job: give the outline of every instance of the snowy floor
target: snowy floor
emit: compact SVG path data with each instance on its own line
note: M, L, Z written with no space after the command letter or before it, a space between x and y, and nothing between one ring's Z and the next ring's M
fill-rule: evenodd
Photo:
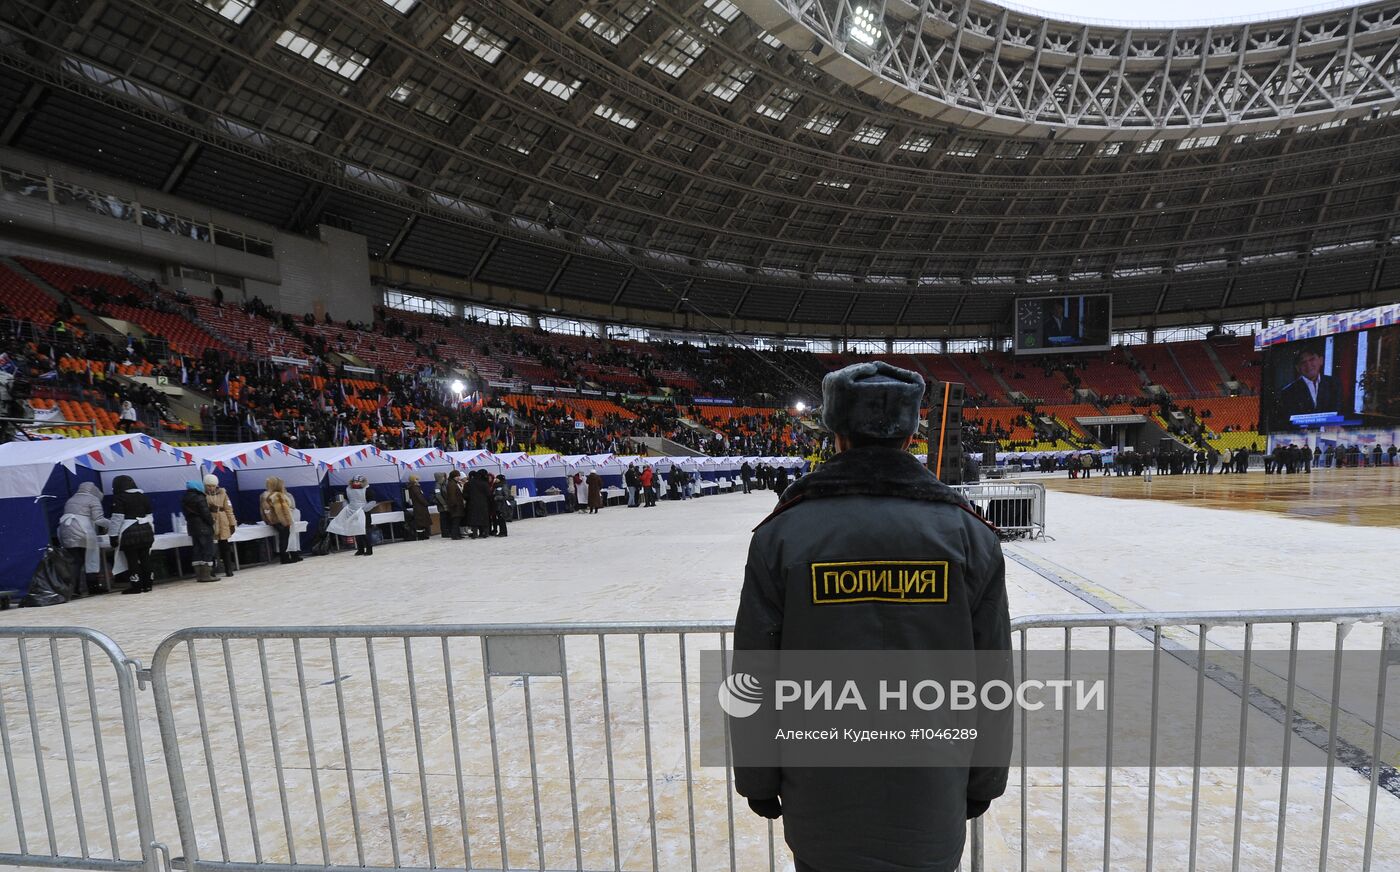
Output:
M522 748L523 683L498 681L495 719L501 726L503 784L496 786L484 730L481 662L470 646L411 645L418 685L440 688L449 662L462 689L454 694L469 759L456 764L447 719L427 713L419 736L406 712L411 704L439 715L449 707L441 689L409 698L404 646L376 645L389 750L380 756L371 701L361 677L368 671L363 644L344 647L335 673L324 642L306 646L303 679L286 642L268 643L266 681L251 643L235 643L230 656L251 745L268 745L268 702L274 703L301 862L322 862L311 805L326 816L334 862L357 865L334 697L344 686L364 829L384 828L369 808L383 798L383 770L399 800L396 824L404 862L426 862L423 818L432 820L439 865L463 865L456 787L460 785L478 866L500 863L496 800L506 809L512 867L537 868L536 842L544 844L548 868L575 868L574 833L585 868L613 868L611 833L616 833L622 869L649 868L654 841L661 868L691 868L689 833L698 830L697 868L730 868L724 849L711 843L722 830L728 795L722 771L698 768L681 745L683 718L674 643L648 648L649 716L641 716L636 645L625 640L607 647L617 729L613 779L603 771L601 712L580 708L578 746L579 827L569 818L570 773L557 719L546 710L560 690L543 679L531 680L540 714L537 782ZM172 583L144 596L109 596L49 609L5 612L0 625L88 626L109 634L130 655L148 663L158 641L182 627L733 620L750 529L772 508L772 494L759 493L519 522L508 539L389 544L367 559L346 552L288 567L251 568L216 584ZM1400 529L1352 527L1252 512L1229 512L1161 502L1129 501L1051 491L1047 516L1051 540L1007 546L1012 616L1121 610L1283 609L1400 604L1393 561L1400 548ZM265 748L252 762L253 802L243 797L221 651L211 642L195 646L210 703L206 726L229 827L230 859L251 859L235 818L254 805L267 858L287 860L283 816ZM1157 792L1155 869L1187 868L1191 772L1164 769ZM1332 869L1359 869L1368 794L1366 780L1343 766L1336 773L1329 848ZM1317 868L1324 770L1296 768L1291 775L1287 868ZM1242 869L1272 868L1279 772L1250 770L1244 792ZM1028 770L1029 869L1059 868L1061 788L1058 771ZM1229 868L1236 784L1233 770L1203 772L1200 870ZM1142 866L1147 789L1143 770L1118 770L1114 776L1113 866ZM1070 869L1100 868L1102 854L1103 773L1074 771ZM171 681L187 774L198 788L206 773L184 650L175 651ZM1019 772L1012 770L1012 788L987 819L989 869L1013 868L1020 852ZM160 839L177 842L157 725L145 705L143 732ZM1381 792L1373 870L1400 870L1400 802ZM598 651L569 644L570 698L599 684ZM739 808L739 869L759 868L767 834ZM28 742L15 668L6 667L3 688L17 750ZM55 807L64 808L67 774L54 767L49 776ZM217 856L218 838L203 808L200 848ZM77 772L80 793L91 790L98 772L84 759ZM383 839L366 837L371 862L391 862ZM1346 644L1375 647L1379 632L1362 627ZM38 810L25 817L31 842L44 843ZM306 758L312 724L323 748L313 769ZM1260 631L1257 644L1276 647L1288 634ZM535 828L533 784L543 785L540 827ZM1212 643L1237 642L1229 628L1211 632ZM0 824L0 852L13 849L7 825ZM1036 636L1032 647L1062 646L1063 639ZM1332 636L1312 634L1304 639L1329 648ZM651 724L650 745L632 728ZM694 638L687 649L714 647L708 639ZM431 811L418 800L425 784ZM60 819L60 840L73 824ZM1089 636L1075 645L1103 645ZM310 700L298 711L299 690Z

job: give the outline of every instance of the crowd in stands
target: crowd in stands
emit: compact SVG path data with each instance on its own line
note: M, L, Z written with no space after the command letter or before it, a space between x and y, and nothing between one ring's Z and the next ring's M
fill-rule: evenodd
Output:
M22 377L40 386L39 403L86 402L88 410L115 415L129 402L137 419L114 422L112 429L142 428L189 440L276 438L296 446L371 442L384 447L488 448L586 453L635 450L635 439L660 437L705 453L820 456L831 448L821 430L783 408L798 398L816 399L822 373L866 356L609 339L571 335L379 307L372 323L277 311L256 297L236 302L220 288L207 300L145 280L20 258L0 266L0 314L11 314L4 350ZM879 355L937 380L959 380L967 386L967 419L1007 451L1092 448L1094 440L1074 419L1088 414L1155 413L1166 427L1194 445L1238 447L1258 438L1258 396L1224 397L1229 390L1257 390L1259 357L1247 341L1220 336L1217 341L1122 347L1101 353L1020 358L1001 352ZM175 417L163 395L136 375L183 385L205 396L196 416ZM134 324L128 337L103 328L91 315ZM463 378L467 402L444 387Z

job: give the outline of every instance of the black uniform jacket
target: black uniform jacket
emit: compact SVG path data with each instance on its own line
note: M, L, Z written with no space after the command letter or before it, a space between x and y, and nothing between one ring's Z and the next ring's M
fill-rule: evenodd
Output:
M1010 651L1010 631L1002 552L997 534L968 504L907 452L876 446L844 451L787 489L777 509L754 531L735 629L734 650L893 650ZM965 768L740 768L735 773L737 791L748 798L782 797L785 838L796 856L824 872L940 872L954 869L963 850L967 803L992 801L1006 790L1007 766ZM947 602L818 602L812 564L858 561L947 561ZM999 745L994 759L1010 760L1010 732L1005 723L981 732Z

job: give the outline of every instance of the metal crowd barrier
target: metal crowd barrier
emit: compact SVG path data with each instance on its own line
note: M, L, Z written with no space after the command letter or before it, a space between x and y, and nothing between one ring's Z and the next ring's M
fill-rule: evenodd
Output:
M0 627L0 739L11 823L0 823L0 864L74 869L157 872L158 866L141 736L134 665L110 638L89 629Z
M1109 711L1115 691L1114 670L1127 650L1152 658L1150 697L1150 762L1145 779L1131 777L1131 763L1115 769L1113 715L1109 716L1102 777L1066 765L1051 773L1026 763L1026 742L1013 764L1013 787L987 816L998 823L1019 812L1019 846L1004 845L993 862L976 856L973 869L1022 869L1154 868L1155 861L1174 868L1250 870L1336 869L1369 871L1376 860L1377 822L1382 810L1389 828L1379 843L1391 846L1400 830L1400 724L1386 725L1387 687L1400 673L1400 608L1323 610L1089 614L1021 617L1012 622L1014 642L1026 675L1026 651L1063 648L1066 674L1077 652L1106 652ZM1183 666L1194 684L1192 767L1158 764L1164 663ZM1275 766L1245 766L1250 730L1273 730L1282 749ZM1375 684L1349 688L1363 700L1375 699L1374 707L1344 704L1345 662L1377 665ZM1238 764L1228 768L1201 766L1204 747L1227 740L1238 742ZM1209 735L1204 720L1231 706L1237 714L1236 735ZM1045 825L1048 814L1058 811L1058 833L1043 830L1032 846L1029 821ZM1300 656L1328 654L1325 674L1308 674ZM1325 764L1294 772L1301 750L1325 755ZM1074 733L1068 709L1062 723L1066 751ZM1128 846L1116 824L1131 834ZM1020 806L1006 802L1014 793Z
M976 484L953 486L986 518L1005 534L1033 539L1045 535L1045 500L1046 490L1043 484L1034 482L985 482Z
M699 652L729 646L729 624L682 625L345 627L280 629L195 629L178 632L160 644L150 670L182 848L174 866L190 870L434 869L559 870L777 870L788 862L772 825L752 815L734 795L730 772L699 768Z
M734 793L731 773L699 764L700 652L730 645L728 623L676 624L409 626L189 629L163 640L149 670L181 849L176 869L280 872L458 868L466 870L780 870L789 866L780 826L754 817ZM1185 670L1195 684L1195 766L1161 765L1156 755L1157 673L1152 680L1154 756L1149 766L1115 765L1112 723L1102 768L1045 767L1014 759L1009 792L972 826L964 866L971 871L1170 867L1377 870L1376 849L1400 836L1400 743L1384 722L1387 672L1380 671L1375 711L1352 711L1342 698L1343 656L1381 652L1387 665L1400 663L1400 610L1335 610L1032 616L1012 622L1024 666L1025 650L1063 650L1067 672L1080 651L1107 655L1110 703L1115 664L1131 650ZM157 872L150 800L140 762L140 726L130 661L106 638L86 630L4 630L21 648L2 686L5 765L20 845L0 862L19 865ZM1202 749L1221 740L1202 728L1206 702L1241 725L1274 723L1286 752L1275 767L1203 767ZM132 792L121 794L102 757L102 735L119 726L125 736ZM101 789L112 851L91 851L81 834L98 828L78 794ZM1298 664L1300 650L1334 651L1336 669L1319 677ZM107 656L117 680L104 689L90 661L92 647ZM13 713L17 673L30 743L18 743ZM71 727L90 720L96 742L89 762ZM1296 769L1289 748L1325 754L1325 766ZM104 690L119 699L120 725L95 702ZM70 689L69 664L82 662L80 694ZM1269 670L1263 652L1286 656L1288 669ZM41 650L53 665L41 675L33 667ZM69 791L46 773L67 768ZM48 840L30 810L41 805Z

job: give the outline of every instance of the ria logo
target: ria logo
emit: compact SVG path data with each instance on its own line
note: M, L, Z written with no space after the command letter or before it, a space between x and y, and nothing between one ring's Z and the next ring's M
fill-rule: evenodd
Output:
M757 712L762 703L762 688L757 678L750 674L741 672L730 675L722 684L718 692L718 700L723 711L731 717L746 718Z

